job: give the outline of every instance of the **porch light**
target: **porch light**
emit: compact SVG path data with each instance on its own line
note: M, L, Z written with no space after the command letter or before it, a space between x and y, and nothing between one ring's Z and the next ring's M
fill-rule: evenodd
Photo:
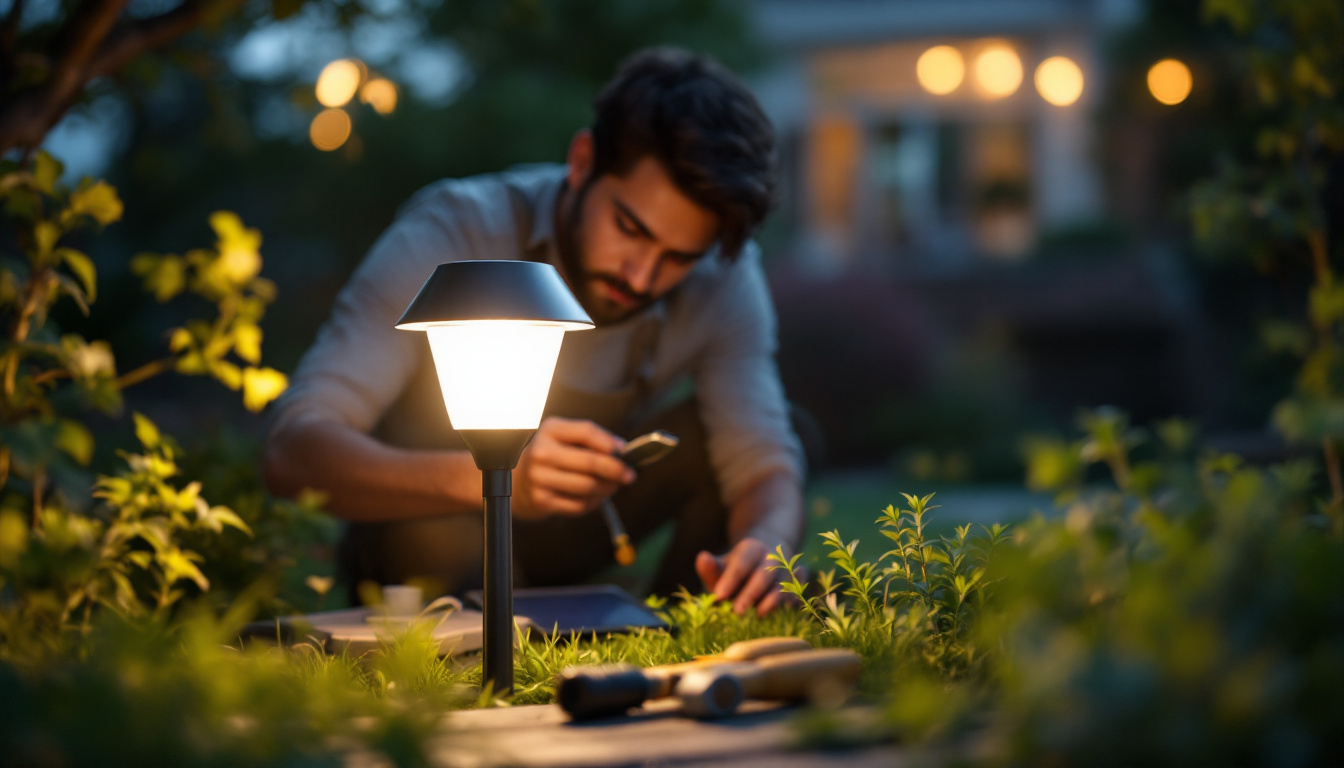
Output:
M1023 78L1023 72L1020 58L1012 47L1003 43L991 43L982 50L975 59L974 68L976 83L983 94L990 98L1002 98L1013 94L1019 87Z
M1045 59L1037 68L1035 74L1035 86L1044 100L1055 106L1064 107L1071 105L1078 100L1084 90L1084 79L1082 71L1075 62L1065 56L1056 56Z
M396 329L426 332L450 422L467 445L482 473L484 516L484 617L483 654L484 680L493 682L494 694L509 694L513 686L512 542L511 533L511 472L540 421L565 331L592 329L593 323L552 265L536 262L501 260L451 262L437 266L396 325Z

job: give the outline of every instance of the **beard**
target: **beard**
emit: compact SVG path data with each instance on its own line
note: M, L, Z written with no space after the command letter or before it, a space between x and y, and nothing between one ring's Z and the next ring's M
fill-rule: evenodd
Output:
M562 266L570 281L570 287L581 305L597 325L616 323L639 312L651 304L655 298L650 294L635 291L628 283L616 276L593 272L585 268L583 256L586 252L586 242L582 230L583 214L588 194L595 178L590 176L576 192L573 204L564 213L556 239L557 252ZM618 304L604 293L603 286L616 292L631 303Z

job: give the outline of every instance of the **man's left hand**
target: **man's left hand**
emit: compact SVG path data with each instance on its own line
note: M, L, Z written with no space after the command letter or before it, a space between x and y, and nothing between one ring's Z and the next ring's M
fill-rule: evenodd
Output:
M694 564L706 590L713 592L718 600L733 599L733 610L738 616L754 606L759 616L764 616L785 600L796 602L793 597L782 592L779 585L789 577L786 572L769 570L774 564L765 558L772 550L758 539L746 538L738 542L726 555L717 557L706 551L700 551Z

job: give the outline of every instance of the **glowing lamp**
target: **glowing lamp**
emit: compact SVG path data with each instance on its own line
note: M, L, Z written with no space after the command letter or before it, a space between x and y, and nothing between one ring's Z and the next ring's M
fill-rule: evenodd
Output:
M1150 92L1157 101L1165 105L1172 106L1179 104L1187 98L1192 90L1193 80L1189 68L1181 61L1174 59L1164 59L1154 64L1147 73L1147 82Z
M466 443L482 476L484 517L484 615L483 652L484 680L492 682L495 694L511 693L513 681L512 543L511 530L511 472L539 424L565 331L592 329L593 323L552 265L536 262L503 260L448 262L437 266L396 325L396 329L426 332L450 423Z
M1021 61L1014 48L1002 43L993 43L982 49L975 60L974 67L976 82L983 94L989 98L1000 98L1009 96L1016 92L1023 78Z
M927 49L916 61L916 75L919 82L926 91L935 95L946 95L957 89L964 77L964 63L961 53L955 48L944 44Z
M1065 56L1057 56L1046 59L1037 67L1035 74L1035 85L1042 98L1053 105L1063 107L1071 105L1077 101L1084 89L1084 78L1081 70L1075 62Z

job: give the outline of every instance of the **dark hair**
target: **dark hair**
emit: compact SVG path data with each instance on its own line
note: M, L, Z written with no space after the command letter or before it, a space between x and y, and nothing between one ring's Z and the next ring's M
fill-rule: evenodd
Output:
M752 94L732 73L710 58L674 48L644 49L628 58L594 101L596 116L592 129L595 148L593 178L606 174L624 175L643 157L652 155L660 162L681 191L702 206L716 213L720 220L719 243L722 255L733 259L774 206L776 190L773 128Z

